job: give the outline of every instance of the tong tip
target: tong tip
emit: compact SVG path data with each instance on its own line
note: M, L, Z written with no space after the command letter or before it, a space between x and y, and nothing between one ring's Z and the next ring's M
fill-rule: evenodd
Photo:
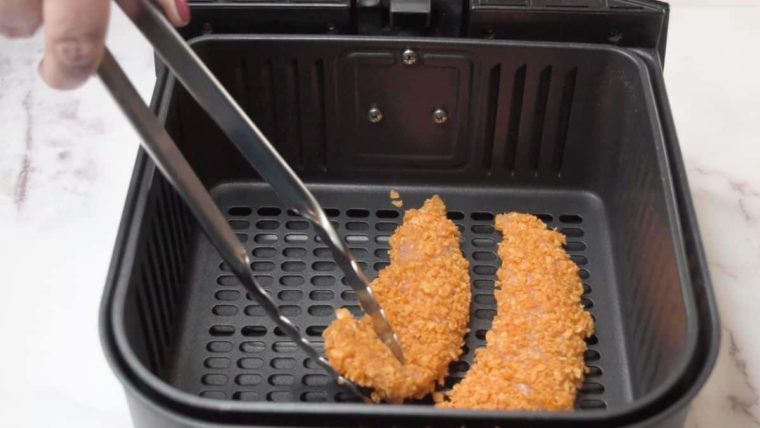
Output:
M386 346L390 349L393 354L399 361L402 365L407 364L401 347L398 338L394 332L390 340L385 341Z
M407 363L406 362L398 337L388 321L382 309L380 308L374 311L367 312L372 319L373 328L380 339L390 350L392 353L402 365Z

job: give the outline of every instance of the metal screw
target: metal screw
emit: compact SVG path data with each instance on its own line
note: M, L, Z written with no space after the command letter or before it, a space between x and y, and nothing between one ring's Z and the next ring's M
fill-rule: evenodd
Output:
M336 25L333 23L331 22L327 24L327 28L328 32L332 33L336 31Z
M434 123L439 124L444 124L448 119L447 111L445 109L441 108L437 108L433 113L432 118Z
M417 53L414 50L410 49L406 49L402 54L402 60L404 64L410 66L416 64L418 59Z
M372 123L378 123L382 121L383 117L383 115L380 109L376 107L371 107L369 111L368 112L368 120Z

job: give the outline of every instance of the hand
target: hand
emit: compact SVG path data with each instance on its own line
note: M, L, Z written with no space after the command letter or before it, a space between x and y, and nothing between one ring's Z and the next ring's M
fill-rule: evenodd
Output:
M39 71L43 79L52 87L58 89L73 89L84 83L96 70L104 51L104 42L111 4L111 0L0 0L0 33L13 38L32 36L44 22L45 55L39 66ZM174 25L181 26L189 23L190 13L186 0L157 0L168 18ZM120 4L127 6L137 0L119 0Z

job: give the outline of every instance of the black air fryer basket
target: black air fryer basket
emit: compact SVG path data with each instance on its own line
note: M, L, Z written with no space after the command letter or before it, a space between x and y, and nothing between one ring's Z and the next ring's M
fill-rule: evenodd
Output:
M184 32L202 58L313 191L371 278L388 263L388 238L404 215L387 197L391 188L400 191L406 208L417 207L432 194L440 194L462 232L462 250L470 261L473 297L471 328L463 357L451 365L447 387L463 377L494 316L493 281L499 262L494 250L500 238L493 228L494 214L507 211L532 212L567 236L567 250L579 266L585 292L582 300L597 322L585 356L589 370L572 413L512 412L436 409L426 401L403 405L366 405L332 382L281 333L242 288L198 228L181 200L143 152L139 154L104 296L101 325L105 350L126 390L136 427L282 426L504 426L517 427L593 426L681 427L690 401L711 370L718 346L717 316L684 170L662 80L667 14L666 4L640 0L463 0L393 1L303 0L296 2L199 2L193 5L194 21ZM192 97L160 66L153 107L252 254L254 272L283 310L317 344L339 306L359 313L356 298L309 224L284 208Z

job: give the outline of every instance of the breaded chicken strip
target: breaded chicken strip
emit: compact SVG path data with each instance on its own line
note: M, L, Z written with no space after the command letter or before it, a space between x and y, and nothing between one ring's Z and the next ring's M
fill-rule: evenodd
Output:
M358 384L375 389L372 398L376 401L399 403L408 398L421 398L433 391L437 382L441 384L448 371L448 365L459 357L462 351L463 339L468 329L471 296L468 262L462 254L459 244L460 234L455 224L446 218L446 206L437 194L425 202L422 208L408 210L401 225L390 238L390 263L370 285L399 338L407 364L402 366L375 335L368 317L357 320L345 309L337 310L337 318L323 333L327 358L336 370Z
M442 407L526 410L572 410L577 389L582 381L585 368L583 357L586 346L584 339L593 333L593 319L580 303L583 290L577 267L562 247L566 238L561 234L548 228L537 218L528 214L509 213L496 216L495 225L504 237L498 249L502 264L497 274L496 292L497 312L486 338L486 347L477 349L473 365L462 381L444 396L436 396Z

